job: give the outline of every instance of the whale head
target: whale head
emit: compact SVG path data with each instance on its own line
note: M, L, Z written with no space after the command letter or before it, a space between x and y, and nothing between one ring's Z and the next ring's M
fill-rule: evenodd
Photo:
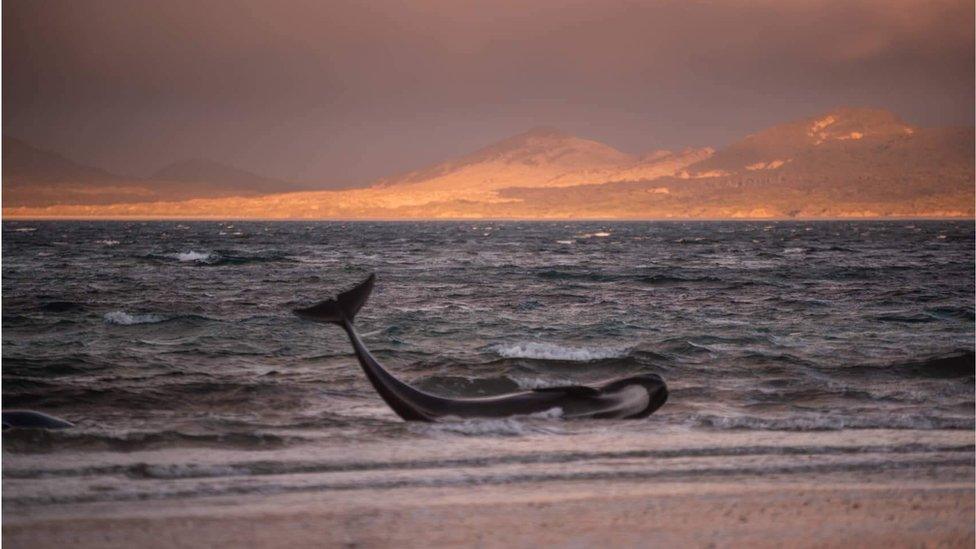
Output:
M648 389L651 397L646 414L648 415L654 412L661 407L667 402L669 394L667 387L663 380L658 376L654 375L660 383L653 389Z
M602 391L609 392L617 391L629 386L639 385L643 387L647 392L649 398L645 407L635 414L627 417L636 418L643 418L648 416L653 413L665 404L669 395L665 381L659 375L651 373L645 373L634 376L615 380L601 387Z

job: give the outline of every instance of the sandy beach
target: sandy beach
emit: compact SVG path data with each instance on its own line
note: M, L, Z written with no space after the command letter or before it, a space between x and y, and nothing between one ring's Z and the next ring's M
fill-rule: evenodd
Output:
M394 490L370 494L338 493L275 497L221 498L188 506L178 502L140 506L112 505L87 509L80 515L23 516L5 520L4 539L8 547L245 547L416 547L441 546L524 547L672 546L833 547L866 546L911 547L971 547L974 543L972 482L877 481L868 483L808 482L767 482L756 479L741 479L735 482L705 483L610 483L590 482L509 487Z
M656 439L630 439L628 452L568 453L576 443L598 448L612 438L564 437L551 455L537 453L538 437L526 436L502 441L476 438L441 438L441 448L421 461L408 444L373 444L316 450L322 461L259 477L224 477L204 460L227 462L224 452L183 450L183 466L153 466L153 462L168 463L165 451L132 452L125 459L154 474L133 479L133 470L104 465L110 454L75 455L70 466L90 473L78 480L53 466L66 463L60 455L6 455L3 535L7 547L391 547L470 546L490 547L785 546L820 547L971 547L974 542L974 476L971 431L938 431L926 433L850 431L833 433L695 434L667 433ZM290 462L287 454L261 450L251 463ZM483 454L493 447L499 456L469 460L458 456ZM111 477L123 471L130 484L112 484ZM48 471L47 477L25 478L31 469ZM359 453L357 463L348 462L349 452Z

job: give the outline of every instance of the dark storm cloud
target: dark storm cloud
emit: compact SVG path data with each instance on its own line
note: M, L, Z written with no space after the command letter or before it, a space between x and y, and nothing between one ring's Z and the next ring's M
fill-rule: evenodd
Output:
M719 145L758 128L844 104L876 106L894 110L914 124L972 124L973 112L973 2L709 2L563 1L469 3L465 2L193 2L71 1L41 2L9 0L3 3L4 133L120 171L141 175L180 157L209 157L270 175L328 182L362 181L435 161L539 124L553 125L633 151L664 147Z

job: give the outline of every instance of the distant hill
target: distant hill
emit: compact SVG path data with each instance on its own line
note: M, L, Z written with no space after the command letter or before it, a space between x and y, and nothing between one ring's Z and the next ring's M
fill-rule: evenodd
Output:
M37 148L15 138L3 137L3 207L35 207L55 205L98 205L166 201L237 196L253 196L309 189L306 186L261 176L209 160L195 159L170 164L148 178L124 177L96 167L76 162L57 153Z
M712 157L695 165L689 172L698 174L719 173L739 173L778 168L792 162L803 162L815 157L819 160L861 156L875 154L879 146L906 140L912 137L918 129L904 123L894 114L884 110L870 109L840 108L825 114L769 128L749 136L719 151Z
M255 194L268 194L301 190L308 190L307 186L272 178L262 176L230 166L206 159L189 159L170 164L156 171L149 179L156 182L189 183L204 185L213 192L219 190L238 193L242 195Z
M53 183L74 182L93 184L114 184L125 180L125 178L98 168L78 163L56 153L34 147L18 139L7 137L2 139L3 180L5 184Z
M589 182L639 179L650 176L670 175L687 165L707 157L711 153L709 149L684 151L678 154L665 151L643 157L630 155L598 142L577 137L555 128L540 127L505 139L465 156L429 167L375 182L373 187L396 187L395 192L419 192L428 191L436 193L467 191L478 193L514 186L527 187L564 187Z
M875 109L839 108L827 113L761 130L717 151L707 148L676 152L657 151L637 156L551 128L538 128L501 141L467 155L415 171L377 181L369 188L341 191L296 192L288 194L96 206L57 206L42 208L4 208L4 215L40 215L96 217L167 216L297 218L592 218L661 219L933 217L973 218L974 212L974 128L920 128L909 125L890 112ZM215 181L245 181L241 174L220 178L216 169L191 165L165 171L163 176L184 181L202 176Z
M597 189L578 187L558 197L533 188L508 189L500 195L552 214L584 211L593 216L708 218L751 217L887 217L891 216L972 217L974 213L974 128L919 128L906 124L890 112L872 109L842 108L811 118L776 126L749 136L682 170L677 176L657 178L626 184L608 184Z
M118 175L99 168L74 161L54 152L41 149L14 138L4 137L2 141L3 173L3 207L18 206L45 206L55 204L108 204L122 202L142 202L153 199L155 195L150 186L136 180Z

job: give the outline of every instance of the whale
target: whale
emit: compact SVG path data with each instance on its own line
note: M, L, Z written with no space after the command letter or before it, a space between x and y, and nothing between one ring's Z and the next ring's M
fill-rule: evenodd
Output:
M371 273L364 281L332 298L308 307L294 309L293 313L304 320L341 326L347 334L358 362L372 386L386 404L404 421L434 422L452 418L498 418L539 414L555 414L566 419L634 419L645 418L663 406L668 397L667 386L661 377L652 373L643 373L590 385L572 385L540 388L502 395L470 398L448 398L423 391L397 378L381 365L365 346L354 326L355 316L368 300L376 279L375 273Z
M2 410L2 426L3 430L15 428L20 429L49 429L54 430L74 427L73 423L41 412L30 410Z

